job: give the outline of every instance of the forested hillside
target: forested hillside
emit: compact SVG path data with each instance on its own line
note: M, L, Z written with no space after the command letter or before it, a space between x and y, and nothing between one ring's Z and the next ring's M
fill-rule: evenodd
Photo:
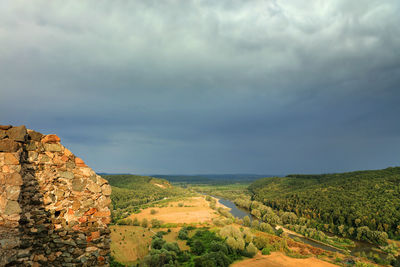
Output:
M206 174L204 175L154 175L154 177L163 178L167 180L172 183L195 184L222 184L239 182L241 183L248 182L252 182L260 178L273 176L275 175L268 175L246 174Z
M103 175L104 178L107 179L112 187L112 193L111 198L114 209L124 209L129 207L133 207L169 197L178 195L182 193L182 189L171 186L169 182L163 179L145 176L129 175Z
M259 201L277 210L294 212L297 216L315 220L317 228L353 237L361 233L367 235L376 231L384 231L392 238L400 239L400 167L381 170L361 171L333 174L311 175L289 175L285 177L269 178L264 178L256 181L249 186L255 200Z

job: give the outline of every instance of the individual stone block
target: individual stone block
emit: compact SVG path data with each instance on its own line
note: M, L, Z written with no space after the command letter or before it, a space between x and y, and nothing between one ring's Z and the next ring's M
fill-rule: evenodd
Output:
M5 206L4 214L7 215L19 214L21 211L21 209L19 203L16 201L7 201L6 208Z
M43 136L44 135L40 133L32 130L28 129L28 135L30 140L36 141L40 141L42 138Z
M80 158L76 157L75 160L75 162L76 166L81 167L87 167L87 166L84 161Z
M86 181L82 179L75 178L74 180L73 178L72 185L72 189L75 191L82 192L86 187Z
M88 190L94 193L100 193L101 191L101 187L95 183L90 183L87 187Z
M29 151L28 154L28 160L32 162L37 160L38 158L38 153L33 151Z
M102 193L106 196L110 196L111 194L111 186L109 184L105 184L101 187Z
M14 152L18 151L21 146L20 144L10 139L2 139L4 140L0 140L0 152Z
M4 163L10 165L18 165L20 162L16 155L12 153L5 153L4 156Z
M8 130L9 129L13 127L10 125L0 125L0 129L3 130Z
M20 193L20 186L7 186L6 188L6 192L7 198L8 200L12 200L17 201Z
M38 149L38 148L35 141L31 141L27 143L26 146L26 150L29 151L33 151Z
M74 178L74 174L72 172L66 171L64 172L60 172L60 176L63 178L69 179L73 179Z
M45 136L41 139L42 144L43 143L56 143L60 142L60 138L56 135L54 134L50 134Z
M14 172L15 173L7 174L6 177L6 183L11 186L19 186L23 184L22 175L21 177L20 173Z
M13 127L7 130L7 135L8 135L10 139L21 142L24 142L27 134L27 130L25 126L23 125L21 126Z
M62 150L62 146L61 144L53 143L45 143L44 145L45 151L54 152L61 152Z
M5 208L6 208L7 203L7 199L5 191L3 194L0 194L0 213L4 213Z

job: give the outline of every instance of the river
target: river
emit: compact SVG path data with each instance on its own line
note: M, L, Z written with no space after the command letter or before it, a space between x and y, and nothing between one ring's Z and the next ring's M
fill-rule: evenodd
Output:
M230 200L219 197L213 196L218 199L219 203L231 209L230 213L234 216L242 219L243 217L248 216L251 220L256 219L253 215L251 215L249 211L242 208L238 207ZM352 248L349 248L351 254L353 255L358 252L359 253L363 252L368 253L372 252L381 256L386 254L376 251L377 247L374 245L369 243L357 241L358 240L352 240L355 242L356 246ZM333 252L343 253L343 250L319 243L305 237L294 235L289 233L288 235L291 239L296 238L300 239L303 243L322 249Z

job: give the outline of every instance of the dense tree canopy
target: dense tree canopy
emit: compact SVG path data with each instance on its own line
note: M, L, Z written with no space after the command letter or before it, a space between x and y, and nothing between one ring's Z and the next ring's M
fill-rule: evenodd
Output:
M253 195L254 200L261 202L275 210L290 212L280 215L281 223L287 224L294 223L298 217L316 222L325 230L365 240L375 240L375 242L385 239L385 232L392 238L400 238L400 167L381 170L362 171L334 174L312 175L290 175L286 177L264 178L254 182L249 188ZM275 220L270 216L266 216L270 220Z

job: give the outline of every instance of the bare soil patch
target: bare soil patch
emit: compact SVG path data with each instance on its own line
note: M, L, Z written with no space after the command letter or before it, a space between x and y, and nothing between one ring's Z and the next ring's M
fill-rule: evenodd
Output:
M297 267L301 266L312 267L336 267L338 266L321 260L316 258L312 257L305 259L298 259L289 257L280 252L274 252L269 255L263 255L259 253L253 258L234 263L231 267L239 267L243 266L250 267Z
M154 185L159 187L162 188L166 188L166 186L164 185L159 184L155 183L154 184Z

